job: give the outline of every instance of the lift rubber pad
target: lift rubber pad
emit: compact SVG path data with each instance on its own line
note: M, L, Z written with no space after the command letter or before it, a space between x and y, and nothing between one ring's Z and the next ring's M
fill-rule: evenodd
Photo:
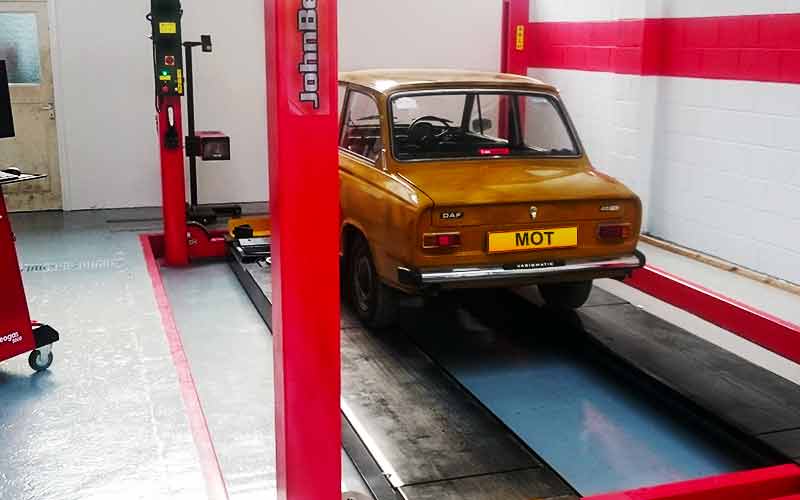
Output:
M423 432L415 435L413 431L401 426L404 421L412 421L419 416L414 413L421 409L430 411L430 403L435 402L437 408L450 408L449 404L443 405L438 394L430 388L427 393L416 387L421 381L411 375L422 375L424 387L431 384L431 379L442 378L442 375L430 375L437 370L432 370L425 364L431 362L424 353L418 351L415 346L404 344L409 353L413 353L414 363L406 359L397 360L387 359L386 353L391 352L392 358L396 358L398 352L403 352L403 345L395 345L396 342L405 342L397 338L377 338L372 334L367 334L346 313L343 319L344 336L343 356L345 382L353 373L354 366L362 373L356 378L363 380L378 380L389 372L397 377L389 384L384 384L380 387L366 387L362 384L355 384L351 387L345 386L345 401L354 401L365 406L356 408L353 413L370 416L364 420L371 423L374 417L380 423L374 434L366 431L374 441L375 436L385 441L386 449L378 446L384 455L384 460L390 464L402 464L404 460L409 460L408 471L395 471L393 482L400 485L405 494L410 494L413 490L414 498L428 498L426 491L438 498L473 498L456 492L461 491L465 484L471 481L485 485L497 481L507 485L509 492L519 487L519 472L524 476L529 472L525 468L521 471L505 471L499 470L505 467L515 465L513 460L495 463L482 457L482 462L471 462L475 457L467 454L467 459L456 463L451 467L442 467L446 460L436 464L437 455L449 459L452 443L460 443L471 436L469 432L453 433L444 436L440 442L446 448L435 451L439 445L430 440L431 429L440 430L439 426L431 427L429 420L423 427ZM793 385L732 355L718 348L627 304L624 300L596 289L588 305L579 314L556 320L562 325L566 324L576 326L570 334L577 339L589 333L586 337L587 345L593 342L598 349L633 357L627 360L643 371L651 375L655 381L659 380L663 381L668 380L670 389L685 394L678 386L672 386L672 380L660 378L657 370L661 363L656 363L650 370L640 367L639 362L653 361L647 356L655 356L656 360L680 372L696 374L706 372L715 373L715 363L719 363L719 358L723 361L722 370L731 368L734 372L723 373L721 378L729 380L734 377L733 384L736 390L729 390L739 405L748 398L748 393L759 394L774 394L779 393L783 396L793 392L796 396L799 390ZM662 335L640 337L632 335L627 328L619 328L615 324L601 318L604 313L615 317L618 313L616 309L623 311L632 309L637 316L626 320L637 326L633 329L645 333L650 330L660 331ZM248 279L242 281L247 288L246 281L253 282L255 276L264 288L269 289L269 273L251 266L250 272L239 269L240 279L246 274ZM743 364L749 370L758 371L758 376L754 377L746 374L745 382L734 380L739 378L736 366ZM696 402L700 408L705 409L723 420L730 420L727 414L706 407L704 398L698 396ZM428 467L414 462L420 460L417 456L420 444L430 446L423 456L426 458L425 463L430 462ZM523 496L519 498L542 497L542 493L538 493L526 487L522 487ZM349 359L347 345L352 342L358 342L357 354ZM409 391L415 395L406 402L392 399L402 396L403 391ZM482 488L471 486L465 489L475 492L476 498L483 498ZM695 366L697 359L718 359L708 365L702 363L699 368ZM387 415L386 407L399 411L387 413L393 418L403 422L385 422ZM761 436L756 447L773 444L765 436ZM484 447L478 443L474 449L486 453L492 453L488 444ZM792 455L785 448L786 441L780 440L780 451L786 455ZM504 298L504 304L510 306L515 303L515 297L510 296ZM452 421L445 418L438 422L443 424L443 428L450 429ZM676 345L678 352L665 355L660 349L677 349L669 345ZM458 385L445 378L433 386L446 386L448 382ZM365 355L363 342L375 343ZM517 440L509 436L512 451L517 448ZM386 429L403 429L394 434L387 435ZM347 396L350 390L363 391L352 396ZM254 290L251 296L264 295L260 290ZM443 495L442 487L451 492L453 496ZM531 303L517 304L530 310ZM435 335L435 331L426 329L425 335ZM392 442L405 440L405 447ZM392 362L400 364L394 367L383 365ZM263 308L263 301L255 300L256 304ZM448 477L456 474L458 478L451 481ZM419 400L428 401L429 404L419 404ZM468 470L468 478L460 471ZM693 366L692 370L686 370L687 364ZM629 348L628 342L634 342L633 348ZM263 311L262 315L269 316L269 311ZM481 467L490 472L480 473ZM365 363L362 356L372 360ZM529 314L518 314L514 316L529 316ZM586 325L585 329L580 326L581 321ZM395 390L385 390L388 385ZM546 467L541 470L550 474ZM477 298L481 301L480 295L472 295ZM734 363L732 368L725 363ZM462 413L457 406L452 408ZM570 494L569 489L561 494ZM392 450L391 446L396 446L398 450ZM507 498L518 498L515 494ZM745 429L735 426L744 433ZM460 399L464 399L465 395L461 394ZM608 342L608 348L602 341ZM492 477L483 477L484 473ZM501 430L504 427L497 423ZM411 355L403 354L403 358ZM695 382L689 386L697 386ZM427 345L424 349L429 352ZM696 380L692 377L689 382ZM770 459L775 460L774 454ZM455 404L464 404L463 401ZM404 415L403 412L412 412ZM453 393L454 397L460 395ZM371 393L373 397L369 402ZM769 458L764 461L769 463Z

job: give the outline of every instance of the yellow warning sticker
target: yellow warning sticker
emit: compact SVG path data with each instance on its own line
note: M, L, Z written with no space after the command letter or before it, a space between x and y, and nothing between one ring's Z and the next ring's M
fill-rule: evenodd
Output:
M177 23L173 22L160 22L159 25L159 30L160 34L177 34Z
M516 51L523 51L525 48L525 29L524 25L518 25L516 29Z
M172 78L171 75L160 75L160 77L159 77L161 81L171 81Z
M183 83L182 70L178 68L177 73L177 79L176 77L177 83L177 93L182 95L183 93Z

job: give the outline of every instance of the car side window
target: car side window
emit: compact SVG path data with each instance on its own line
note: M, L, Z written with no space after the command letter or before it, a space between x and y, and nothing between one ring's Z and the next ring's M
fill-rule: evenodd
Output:
M384 147L381 135L380 114L378 106L375 100L362 92L351 90L345 117L343 121L343 129L340 138L340 147L375 162L380 152Z
M344 107L347 94L347 86L340 83L338 87L338 111L339 135L339 139L341 142L342 132L342 115L344 111Z

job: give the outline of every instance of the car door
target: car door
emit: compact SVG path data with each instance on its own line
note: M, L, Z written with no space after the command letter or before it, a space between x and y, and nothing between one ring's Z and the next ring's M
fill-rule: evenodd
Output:
M392 200L387 190L387 183L392 180L377 162L384 151L383 118L376 98L365 90L350 88L340 100L342 106L340 130L339 157L342 215L344 224L351 224L363 232L370 244L375 262L380 274L383 261L382 257L387 243L386 236L389 229L387 223Z

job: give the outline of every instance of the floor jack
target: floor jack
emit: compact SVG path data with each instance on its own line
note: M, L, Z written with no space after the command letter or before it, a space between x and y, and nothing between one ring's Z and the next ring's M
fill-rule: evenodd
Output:
M2 284L2 299L0 299L0 362L28 353L29 367L38 372L47 370L53 362L52 345L59 340L59 334L51 327L31 320L24 289L12 231L3 194L3 186L13 184L41 179L46 176L25 174L14 168L9 168L0 171L0 284ZM0 60L0 138L14 137L14 131L5 62Z

